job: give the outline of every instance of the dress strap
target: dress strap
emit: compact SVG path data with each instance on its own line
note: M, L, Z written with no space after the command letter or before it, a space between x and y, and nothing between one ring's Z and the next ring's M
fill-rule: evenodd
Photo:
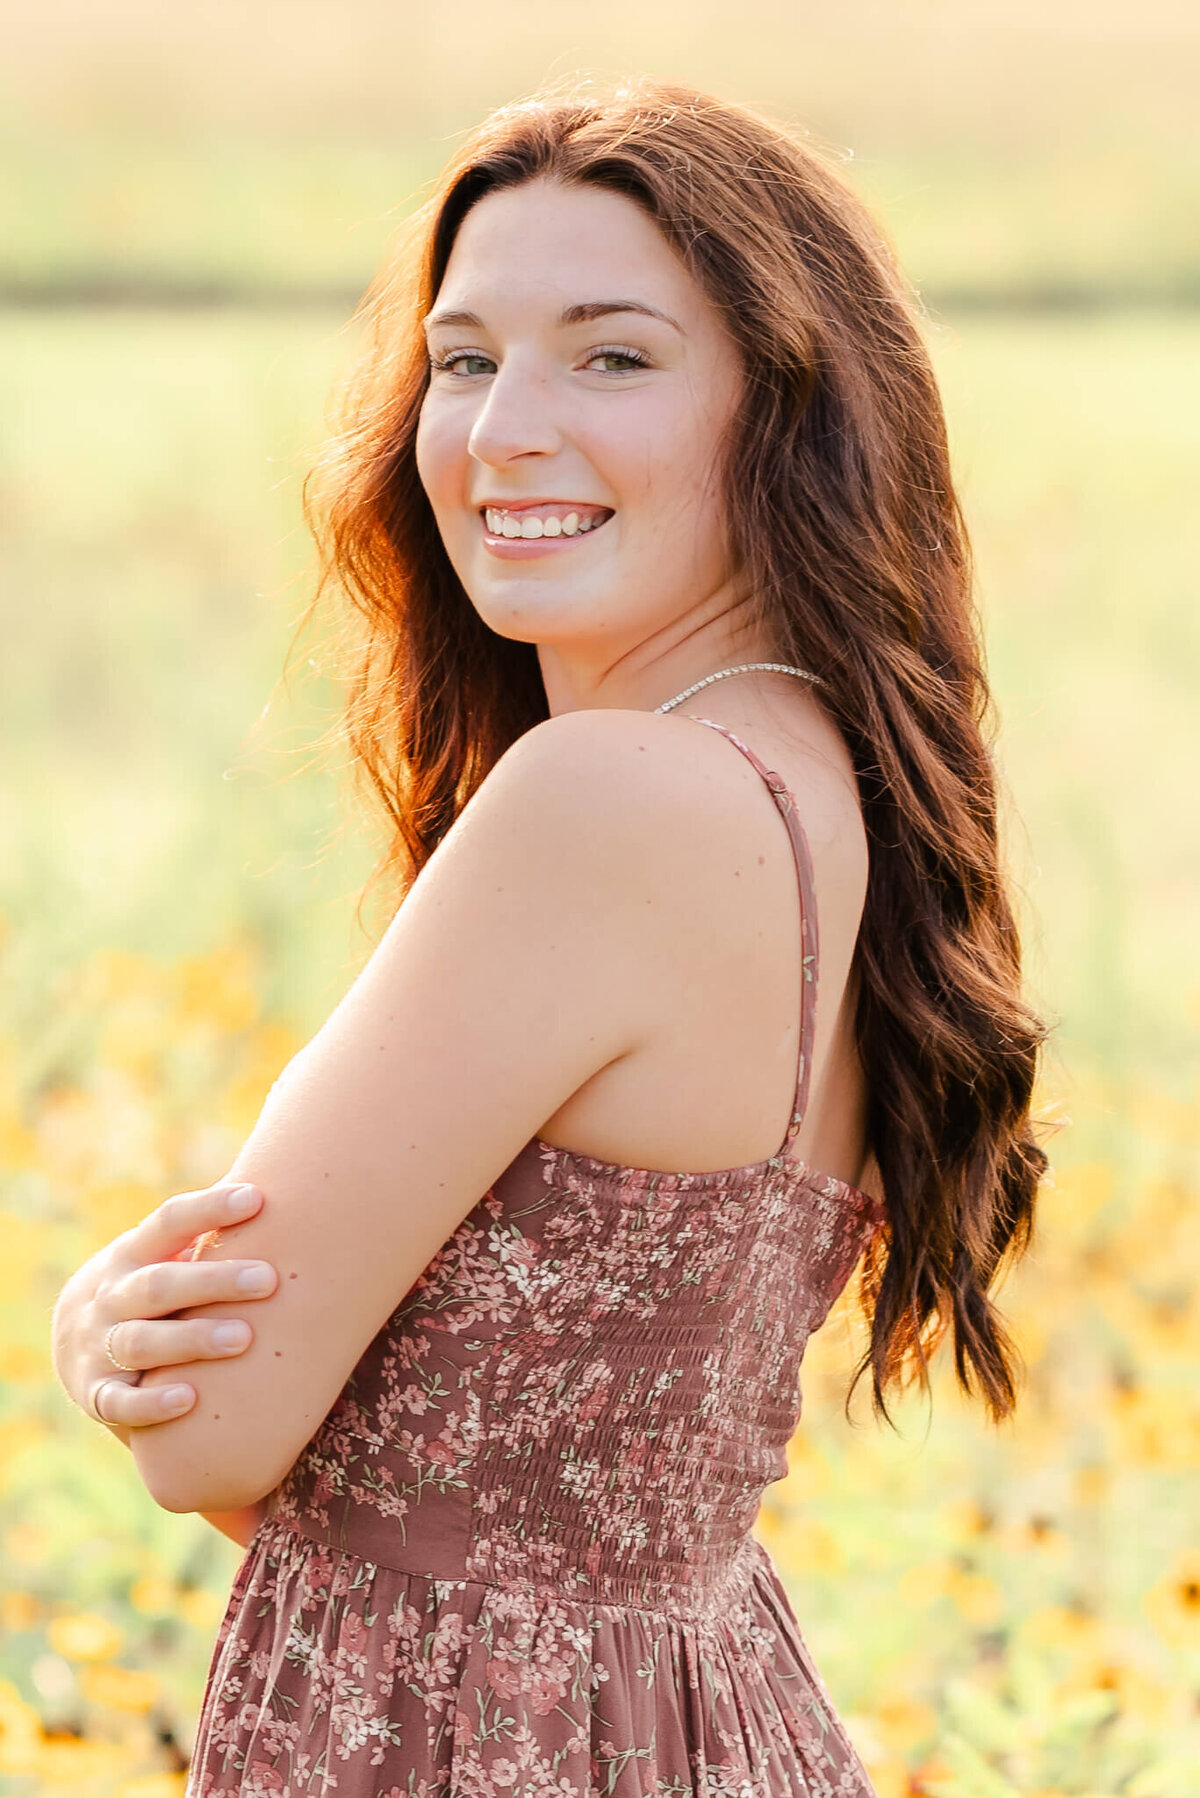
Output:
M780 776L766 765L732 730L710 719L684 714L719 731L742 752L765 780L787 825L797 868L801 902L801 946L802 968L800 1041L793 1111L785 1137L775 1155L781 1155L799 1131L806 1110L815 1036L819 962L818 922L814 871L807 837L800 820L793 795Z

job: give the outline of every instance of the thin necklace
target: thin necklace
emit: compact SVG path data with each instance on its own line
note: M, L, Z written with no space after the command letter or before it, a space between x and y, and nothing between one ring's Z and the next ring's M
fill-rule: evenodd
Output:
M663 704L653 708L655 713L665 713L707 685L724 677L754 670L770 670L797 676L819 686L824 684L821 678L807 670L771 662L760 662L729 667L708 675L687 688Z

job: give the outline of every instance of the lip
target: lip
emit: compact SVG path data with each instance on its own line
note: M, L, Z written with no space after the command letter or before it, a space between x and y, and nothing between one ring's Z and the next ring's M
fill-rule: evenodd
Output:
M489 497L476 503L476 510L481 513L488 508L504 509L514 513L542 505L560 505L587 510L602 510L610 512L614 509L599 502L586 502L571 498L563 499L556 496L539 496L520 500Z
M602 521L601 526L570 536L531 538L495 536L487 528L484 521L483 544L488 553L500 560L528 560L565 553L575 546L582 545L596 536L615 514L610 512L609 517ZM548 502L530 502L535 504Z

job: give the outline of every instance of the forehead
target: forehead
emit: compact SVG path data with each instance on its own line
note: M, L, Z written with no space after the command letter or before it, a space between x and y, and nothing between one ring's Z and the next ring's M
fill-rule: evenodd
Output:
M651 218L635 201L608 189L573 186L541 179L488 194L471 208L458 229L437 298L438 302L527 304L540 298L548 303L561 303L586 295L615 292L661 306L679 318L679 307L695 316L705 308L705 298L686 266Z

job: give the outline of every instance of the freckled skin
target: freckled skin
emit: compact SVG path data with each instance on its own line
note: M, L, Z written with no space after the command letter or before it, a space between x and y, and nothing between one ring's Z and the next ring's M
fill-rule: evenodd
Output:
M539 180L485 195L470 208L455 237L434 311L468 307L483 321L478 329L431 324L430 349L435 358L472 350L483 363L478 373L433 372L423 403L415 447L418 472L448 555L479 617L502 637L536 644L551 713L611 702L638 707L641 693L657 699L685 684L687 671L767 656L721 510L711 503L722 440L745 386L741 355L719 312L645 211L621 194ZM525 559L499 559L488 550L478 514L482 500L549 497L611 510L613 515L583 550ZM612 294L630 294L660 309L665 319L630 313L570 326L559 323L564 304ZM598 368L600 347L617 340L626 368Z

